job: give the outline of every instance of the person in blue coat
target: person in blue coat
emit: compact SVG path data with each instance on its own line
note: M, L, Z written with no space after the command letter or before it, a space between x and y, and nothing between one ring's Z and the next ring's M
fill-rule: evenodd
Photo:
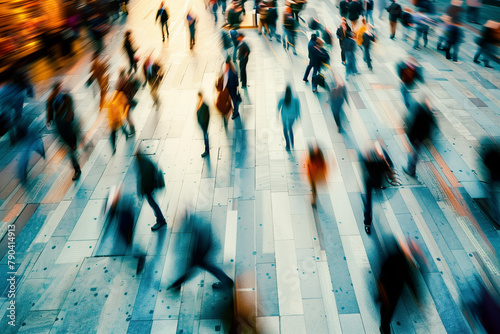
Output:
M287 85L284 96L279 100L278 105L278 111L281 115L283 125L283 129L286 145L286 150L290 152L290 145L293 149L294 145L293 126L295 121L300 117L300 103L298 98L292 92L290 85Z

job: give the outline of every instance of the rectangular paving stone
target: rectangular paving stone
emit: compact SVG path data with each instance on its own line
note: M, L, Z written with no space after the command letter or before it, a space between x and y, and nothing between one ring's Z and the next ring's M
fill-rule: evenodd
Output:
M272 200L272 210L274 237L275 240L290 240L294 238L293 231L293 227L290 212L290 204L288 198L288 194L284 192L274 192L271 194Z
M255 193L255 170L248 168L236 168L235 171L235 175L234 196L235 198L244 199L254 199Z
M140 334L146 332L150 332L153 322L152 320L148 321L132 320L129 323L129 328L128 326L127 334Z
M30 218L34 215L40 205L32 203L33 204L27 204L14 223L16 236L19 236L22 231L26 225L30 223ZM8 250L7 245L8 247L8 238L3 238L0 242L0 258L4 257ZM33 238L37 235L35 234ZM29 230L28 233L29 235ZM17 249L17 244L16 247Z
M258 263L256 268L257 280L257 290L259 294L259 305L257 309L257 316L262 317L279 316L280 314L278 299L278 293L276 271L276 267L275 263Z
M287 316L280 316L280 333L307 333L307 328L305 323L305 319L304 315L291 315Z
M303 308L300 285L300 282L297 271L297 260L295 254L295 248L293 240L275 240L276 256L276 270L278 290L279 304L280 315L296 315L303 314Z
M314 333L312 334L321 333L328 333L329 331L327 321L327 315L325 312L323 302L321 298L316 298L312 299L303 299L304 307L304 317L307 329L307 333Z
M298 269L301 288L301 292L303 300L310 299L321 299L322 296L319 278L318 269L316 265L316 257L312 248L310 249L296 249Z
M23 326L20 328L18 333L35 333L40 334L45 333L49 333L58 314L58 310L48 310L46 311L30 311L27 316L23 321Z
M365 329L364 329L360 314L358 313L350 313L348 314L340 314L339 316L342 329L342 332L349 333L365 333Z

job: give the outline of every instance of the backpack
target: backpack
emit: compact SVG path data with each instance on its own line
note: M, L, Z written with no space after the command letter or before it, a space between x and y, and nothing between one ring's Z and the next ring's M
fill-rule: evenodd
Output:
M401 69L400 75L401 79L405 84L409 84L413 83L417 75L417 72L415 66L411 64L405 63L405 67Z

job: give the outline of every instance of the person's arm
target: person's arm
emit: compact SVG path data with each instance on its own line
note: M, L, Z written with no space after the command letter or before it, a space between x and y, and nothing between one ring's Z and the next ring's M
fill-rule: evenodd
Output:
M160 15L161 10L158 10L156 15L155 22L156 23L158 19L158 18Z
M47 101L47 122L46 120L47 125L51 124L51 123L53 119L53 115L54 111L53 107L54 97L50 97Z

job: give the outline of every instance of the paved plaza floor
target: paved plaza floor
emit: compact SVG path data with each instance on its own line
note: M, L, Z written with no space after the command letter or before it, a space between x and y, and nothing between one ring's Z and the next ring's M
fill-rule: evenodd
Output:
M121 47L124 31L132 29L141 59L152 51L163 63L166 75L160 90L161 108L156 112L148 88L139 90L136 98L139 103L133 112L137 134L132 140L119 135L116 155L112 155L106 117L98 111L97 87L86 87L90 64L90 51L80 54L49 78L50 66L42 60L33 69L36 85L36 98L28 101L24 111L44 140L47 158L32 157L27 184L22 186L16 172L22 146L11 147L7 137L0 140L0 258L0 333L216 333L228 331L221 319L220 307L229 299L225 293L211 288L216 278L201 270L177 292L166 288L184 272L192 233L181 224L187 210L211 222L218 247L210 258L236 281L235 293L238 299L245 299L261 333L378 333L380 321L376 282L387 235L407 236L419 243L428 262L417 277L423 303L417 306L406 289L392 321L393 333L469 333L473 332L461 311L462 301L478 292L477 280L498 280L500 275L496 251L500 250L499 229L483 210L486 175L479 165L480 139L488 135L500 142L500 71L476 65L472 60L476 49L473 31L465 30L466 38L459 55L460 63L452 63L436 50L436 33L431 33L428 47L416 52L398 33L396 40L389 40L389 23L374 17L379 41L373 46L373 73L357 54L359 74L347 82L348 96L346 134L339 135L323 89L316 94L301 80L307 64L307 43L311 32L302 22L297 42L297 56L286 52L279 42L258 35L256 29L244 29L251 52L248 67L249 87L242 91L241 117L225 127L213 104L216 81L224 60L219 29L202 1L169 1L170 40L162 44L160 28L153 21L159 1L131 0L127 23L115 25L106 38L105 54L111 58L111 86L115 85L119 69L128 63ZM167 219L168 226L152 233L155 217L149 205L136 196L139 212L134 243L147 253L144 271L136 276L137 259L130 249L125 256L114 255L101 211L110 188L123 182L125 189L136 194L136 168L133 153L138 144L164 172L166 188L155 194ZM406 114L394 65L410 53L424 66L425 81L412 92L415 99L429 97L439 126L432 143L427 143L421 153L416 179L406 177L400 167L406 164L408 150L404 134ZM53 130L45 128L45 105L51 85L59 78L73 95L80 124L92 146L77 150L83 173L79 182L71 181L73 169ZM383 138L403 184L376 191L372 235L366 235L363 228L362 173L358 149L366 149L377 138ZM295 129L295 148L286 152L281 123L277 115L277 103L288 82L299 95L302 116ZM324 152L329 168L326 186L319 189L317 212L311 208L311 189L304 175L307 144L316 140ZM16 326L8 325L8 298L7 225L16 225ZM209 130L210 156L201 159L203 136L195 117L198 90L203 90L212 111ZM339 22L338 10L330 0L310 3L301 16L305 19L318 15L334 32ZM184 13L190 5L198 16L197 43L190 52ZM345 76L336 39L331 52L333 71Z

